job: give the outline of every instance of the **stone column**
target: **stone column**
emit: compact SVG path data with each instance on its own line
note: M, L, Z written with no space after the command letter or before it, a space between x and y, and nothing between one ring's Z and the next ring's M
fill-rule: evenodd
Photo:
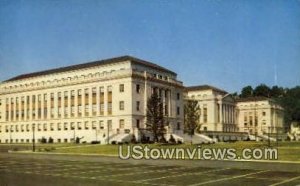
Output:
M97 114L95 115L99 116L100 114L100 87L97 86L96 89L96 112Z
M27 121L27 95L24 95L24 121Z
M92 104L92 88L88 88L88 94L89 108L89 116L92 116L93 115Z

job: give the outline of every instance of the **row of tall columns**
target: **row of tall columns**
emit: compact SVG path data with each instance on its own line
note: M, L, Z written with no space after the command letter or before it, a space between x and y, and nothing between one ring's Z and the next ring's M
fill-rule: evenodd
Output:
M98 115L102 114L107 115L107 107L108 98L107 94L108 92L107 88L101 87L94 87L92 88L78 89L74 90L62 91L47 93L31 95L27 95L16 97L12 97L8 98L5 106L6 110L5 113L6 121L22 121L42 119L62 118L69 117L78 117L79 113L79 107L81 104L81 116L91 116L95 114ZM100 90L103 91L103 97L104 111L101 110L100 95ZM97 103L93 104L93 91L96 91L96 102ZM78 93L79 89L81 92L81 103L79 106L79 97ZM86 91L88 94L88 98L89 99L85 100L85 95ZM53 103L51 98L53 95ZM72 96L74 96L74 100L72 100ZM60 94L60 100L58 95L58 94ZM23 117L21 116L23 111ZM33 103L33 98L35 100ZM88 112L85 111L88 109Z

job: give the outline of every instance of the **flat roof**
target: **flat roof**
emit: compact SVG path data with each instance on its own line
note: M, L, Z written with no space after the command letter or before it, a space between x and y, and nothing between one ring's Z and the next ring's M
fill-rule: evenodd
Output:
M101 60L95 61L79 64L63 67L57 68L41 71L19 75L4 81L2 82L8 82L18 80L46 75L57 73L70 71L87 68L104 65L117 63L125 61L131 61L132 63L141 65L153 68L158 70L161 71L173 74L173 75L177 75L176 73L158 65L151 62L150 62L140 59L131 56L125 55L127 56L123 56L112 58Z
M187 91L191 91L204 90L212 90L226 94L229 92L226 92L226 91L215 87L210 85L196 85L198 86L193 86L185 87L186 92Z
M256 96L258 97L253 97L243 98L239 98L235 100L238 102L246 102L261 101L267 101L271 99L266 97L260 96Z

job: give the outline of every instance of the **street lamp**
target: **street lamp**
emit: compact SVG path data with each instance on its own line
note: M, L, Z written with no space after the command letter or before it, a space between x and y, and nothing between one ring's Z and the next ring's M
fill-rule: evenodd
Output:
M110 123L108 121L107 126L107 144L109 144L109 131Z
M33 152L35 152L35 124L32 125L33 139L32 141L33 145Z
M76 141L75 136L76 138L75 131L75 126L73 126L73 136L74 142L76 145Z

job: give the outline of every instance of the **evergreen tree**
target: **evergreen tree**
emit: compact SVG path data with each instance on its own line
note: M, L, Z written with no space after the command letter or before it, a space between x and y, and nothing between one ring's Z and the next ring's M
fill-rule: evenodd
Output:
M185 132L192 136L197 128L199 129L200 127L199 121L200 115L200 109L197 101L195 100L187 100L184 106L184 120L185 126L184 124L185 130Z
M253 95L253 90L252 86L248 85L250 86L247 86L242 89L240 97L245 98L252 97Z
M255 88L253 94L253 95L259 97L257 96L266 97L270 98L271 96L271 90L268 86L264 84L261 84Z
M159 138L163 138L163 136L165 133L164 123L163 104L161 99L155 90L149 99L148 100L147 105L147 109L146 120L147 118L146 125L146 129L152 133L154 142L159 142Z

